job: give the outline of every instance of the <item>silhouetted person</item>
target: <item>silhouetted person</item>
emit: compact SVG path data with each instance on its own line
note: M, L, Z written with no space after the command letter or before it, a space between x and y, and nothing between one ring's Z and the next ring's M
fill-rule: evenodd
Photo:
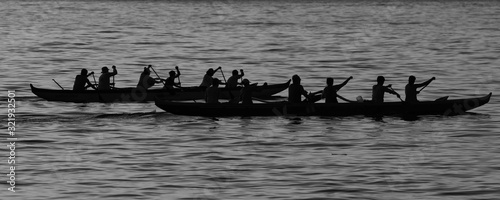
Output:
M155 85L155 83L159 83L161 81L159 80L155 80L154 78L150 77L150 69L152 66L150 65L146 68L145 66L143 72L141 73L139 81L137 85L137 88L142 88L147 90L149 88Z
M216 78L215 77L212 81L212 85L210 87L206 88L205 95L206 104L207 103L219 103L219 101L220 89L218 88L219 84L219 80Z
M243 78L242 83L244 87L240 90L240 97L239 97L242 102L242 104L253 104L252 98L253 94L253 92L257 90L255 86L250 86L250 82L248 79L244 79Z
M200 83L200 87L208 87L212 85L213 84L213 80L212 76L214 75L217 70L221 69L221 67L219 67L215 70L212 69L214 68L209 68L204 76L201 85Z
M297 75L293 75L292 78L292 85L291 83L288 89L288 102L293 103L300 103L301 101L301 95L302 95L307 98L308 98L308 94L307 91L305 91L303 87L300 83L301 80L299 76Z
M385 78L382 76L378 76L377 79L377 85L375 85L373 86L372 95L372 102L375 102L380 103L384 102L384 96L385 92L396 95L399 99L400 97L400 95L391 89L391 85L385 86L383 85L385 81Z
M334 81L334 79L332 78L327 78L327 85L324 89L322 95L323 98L325 98L325 103L338 103L337 96L337 92L349 82L349 81L354 78L351 76L342 83L337 85L333 85Z
M435 80L435 76L430 79L424 82L419 84L415 84L416 79L415 76L410 76L408 80L408 84L405 87L405 102L418 102L417 98L417 94L419 94L419 91L417 91L417 88L423 87L428 85L429 84L434 80Z
M237 70L233 70L232 72L232 76L228 79L225 87L228 88L235 88L237 87L239 83L238 84L238 79L242 78L244 75L244 73L242 69L240 69L241 75L240 73L239 75Z
M76 76L75 79L74 83L73 90L78 91L86 90L87 88L91 87L95 89L98 89L89 81L88 76L95 74L92 72L88 74L88 72L86 69L82 69L81 72L81 74Z
M99 80L98 89L101 90L110 90L111 88L110 79L111 77L116 75L117 73L116 66L112 66L113 71L114 72L110 73L108 68L107 67L103 67L102 69L102 73L100 77L99 76Z
M177 66L176 69L177 73L174 71L173 70L169 72L169 77L165 80L165 84L164 88L169 89L174 89L174 87L181 87L180 85L180 81L179 83L175 83L175 79L179 77L181 75L179 70Z

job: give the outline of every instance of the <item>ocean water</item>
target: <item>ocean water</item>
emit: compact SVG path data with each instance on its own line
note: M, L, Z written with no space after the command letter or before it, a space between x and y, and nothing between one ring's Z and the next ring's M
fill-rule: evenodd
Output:
M409 0L393 1L370 0L296 1L244 1L240 0L211 1L0 1L0 69L3 115L7 118L7 91L16 91L16 193L7 190L9 176L2 175L1 199L303 199L494 199L500 197L500 116L498 99L500 68L500 3L496 1ZM323 88L327 77L334 77L337 84L352 75L354 79L338 93L349 99L359 96L370 98L370 90L377 76L384 75L387 83L402 93L409 75L415 75L418 83L433 77L438 78L419 95L419 100L432 100L440 97L461 98L480 96L493 92L491 102L465 115L447 117L439 116L423 116L411 122L395 117L376 119L362 116L340 117L237 117L215 118L178 116L163 112L152 103L116 104L47 102L30 92L29 83L45 88L58 88L52 78L68 90L82 67L98 74L103 66L116 65L119 73L115 80L118 88L136 86L142 68L151 64L163 78L177 65L181 69L183 86L197 86L207 69L221 66L227 77L233 69L244 69L246 78L254 82L282 83L298 73L306 90L314 92ZM1 172L8 175L9 137L5 132L3 142ZM399 101L396 97L387 94L386 101ZM5 122L1 129L8 130Z

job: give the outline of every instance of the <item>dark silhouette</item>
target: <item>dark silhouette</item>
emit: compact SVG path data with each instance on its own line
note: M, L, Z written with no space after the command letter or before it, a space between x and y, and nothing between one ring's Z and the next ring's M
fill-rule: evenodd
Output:
M81 69L81 74L76 76L73 88L73 90L78 91L86 90L87 88L91 87L95 89L97 89L90 81L87 77L94 74L94 72L88 73L89 72L85 69Z
M219 103L219 101L220 89L218 88L219 84L219 80L216 78L215 77L212 81L212 85L210 87L206 88L205 95L205 99L206 103Z
M150 71L151 65L150 65L146 68L145 66L143 72L141 73L139 81L137 85L137 88L142 88L147 90L149 88L155 85L155 83L159 83L160 81L161 80L157 80L151 77L150 76Z
M240 90L240 96L239 98L241 102L242 100L242 104L244 104L248 105L253 104L253 99L252 101L254 91L261 91L262 89L263 88L257 89L257 87L256 86L250 85L250 81L247 79L243 79L241 83L242 83L244 87Z
M419 84L415 84L416 78L415 76L410 76L408 80L408 84L405 87L405 102L418 102L417 98L417 94L419 94L422 89L423 89L434 80L435 80L435 76L430 79L424 82ZM417 91L417 88L421 88L419 87L424 87L419 91Z
M299 76L297 75L293 75L292 78L292 85L291 83L288 89L288 102L293 103L300 103L301 101L301 95L302 95L307 98L306 99L310 98L308 96L307 90L306 92L303 87L300 83L301 80Z
M377 79L377 85L374 85L372 91L372 102L380 103L384 102L384 96L385 92L396 95L399 99L400 97L400 95L391 88L391 85L385 86L383 85L385 81L385 78L382 76L378 76Z
M232 76L230 77L229 78L226 83L226 88L235 88L237 87L239 83L238 84L238 79L242 78L244 75L244 73L242 69L240 69L241 75L240 73L239 75L237 70L233 70L232 72ZM241 84L243 84L242 82Z
M209 68L204 76L201 85L200 83L200 87L209 87L213 84L213 80L212 76L214 75L217 70L221 69L221 67L219 67L215 70L212 69L214 68Z
M102 73L100 77L99 76L99 80L98 89L101 90L109 90L111 89L110 78L116 75L117 73L116 66L113 65L112 67L113 71L114 72L110 73L108 68L107 67L103 67L102 69Z
M325 98L325 103L338 103L337 96L338 98L337 92L349 82L349 81L354 78L351 76L342 83L337 85L333 85L334 81L334 79L332 78L327 78L327 85L324 89L322 93L322 98Z
M164 89L174 89L174 87L180 88L181 87L180 82L176 83L175 84L175 79L179 77L181 75L179 70L177 66L175 69L176 69L177 73L174 71L173 70L169 72L169 76L165 81Z

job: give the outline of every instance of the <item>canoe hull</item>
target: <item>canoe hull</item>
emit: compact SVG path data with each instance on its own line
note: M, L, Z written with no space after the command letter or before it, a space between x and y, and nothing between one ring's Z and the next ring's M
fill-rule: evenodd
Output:
M197 87L191 87L171 90L155 89L147 90L135 88L121 88L107 91L87 90L83 91L63 90L58 90L37 88L30 84L32 92L39 97L49 101L74 102L78 103L93 102L144 102L153 101L157 98L168 100L189 100L204 99L205 90ZM288 88L290 81L286 82L286 83L263 86L256 86L262 88L259 92L255 92L255 96L259 98L266 98L283 91ZM238 96L241 88L229 89L221 88L220 99L230 99Z
M160 108L173 114L197 116L209 116L213 117L220 116L279 116L288 115L311 116L339 116L362 115L371 115L375 116L386 115L402 115L406 116L427 115L454 115L463 114L468 111L488 103L492 93L483 97L475 98L440 101L430 101L414 103L393 102L381 103L350 103L328 104L324 103L306 104L291 104L283 102L275 103L256 103L252 105L232 104L215 104L193 103L169 102L171 101L156 100L155 104Z

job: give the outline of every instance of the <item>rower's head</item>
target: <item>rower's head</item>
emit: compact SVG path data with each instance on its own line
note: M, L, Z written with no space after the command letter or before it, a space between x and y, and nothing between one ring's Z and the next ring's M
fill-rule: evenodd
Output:
M209 68L206 73L207 74L211 76L213 76L215 72L213 68Z
M82 75L86 76L88 73L89 72L85 69L82 69L81 71L81 75Z
M382 76L378 76L377 78L377 82L379 85L383 85L385 81L385 78Z
M233 70L232 73L233 76L237 76L238 75L238 71L237 70Z
M109 68L105 67L102 67L102 73L108 73L109 72Z
M213 87L217 88L219 85L219 81L220 83L219 79L215 78L212 80L212 87Z
M409 84L413 85L415 83L416 79L416 77L412 75L411 75L408 80Z
M300 84L300 83L301 80L299 76L295 74L295 75L292 76L292 82L295 84Z
M142 73L144 75L150 75L150 70L148 68L144 67L144 69Z
M170 77L174 77L176 74L176 72L172 70L169 72Z
M334 79L332 78L327 78L327 81L326 82L328 86L332 86L334 82Z
M241 83L246 87L249 86L250 82L248 79L243 79Z

